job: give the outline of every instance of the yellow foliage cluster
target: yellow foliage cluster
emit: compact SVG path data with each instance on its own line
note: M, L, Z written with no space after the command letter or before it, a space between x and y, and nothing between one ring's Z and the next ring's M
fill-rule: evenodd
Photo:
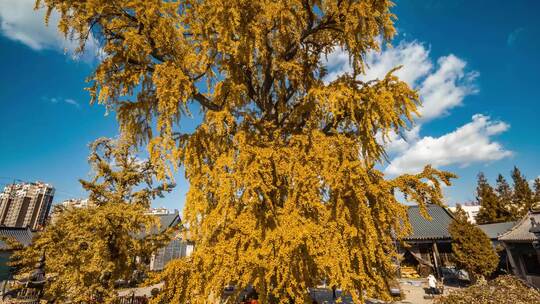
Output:
M159 238L152 236L144 238L136 236L145 231L151 231L160 225L157 218L144 214L145 209L141 207L124 203L119 203L93 207L86 209L77 208L63 211L55 223L48 226L46 230L40 233L31 246L17 253L13 258L12 266L21 267L20 275L24 275L33 269L36 262L44 252L46 259L46 272L49 279L45 291L45 297L60 303L90 303L95 302L108 303L117 295L113 287L115 280L132 278L134 270L141 269L142 265L137 261L137 257L142 260L148 259L159 242Z
M441 203L440 182L448 184L452 174L427 167L419 174L386 179L377 168L385 159L384 144L391 132L399 132L411 124L419 103L417 94L389 71L384 79L362 82L357 78L365 69L364 57L368 51L379 51L381 38L387 42L395 33L389 0L232 0L228 1L94 0L79 1L59 0L42 0L37 3L61 12L59 28L67 35L85 38L90 32L101 42L105 55L90 79L92 97L117 113L123 135L136 143L147 142L152 161L159 166L158 178L171 175L171 168L183 165L190 184L184 214L196 247L191 260L172 263L162 276L165 284L159 302L206 303L210 297L220 297L224 285L233 284L241 288L250 285L257 290L263 303L306 302L308 289L325 280L348 291L357 303L366 296L388 297L387 280L394 275L393 261L396 257L394 241L409 231L405 208L394 196L399 191L418 204ZM323 58L338 48L348 52L352 71L330 82L325 79L328 71ZM183 132L182 124L191 104L201 105L202 123L191 133Z

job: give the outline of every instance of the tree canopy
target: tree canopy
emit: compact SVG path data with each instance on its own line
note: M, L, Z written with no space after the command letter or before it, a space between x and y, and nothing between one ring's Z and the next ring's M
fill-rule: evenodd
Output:
M364 82L358 78L366 69L364 58L369 51L376 51L395 34L389 0L364 0L200 1L94 0L90 1L42 0L37 3L60 12L59 29L68 36L80 38L82 48L90 34L101 42L104 55L89 80L91 97L117 114L123 136L136 143L146 143L159 178L170 176L174 167L183 166L190 186L183 214L196 247L189 263L173 263L163 276L165 283L161 300L188 303L208 303L210 298L220 297L224 285L233 284L241 288L250 285L257 290L263 303L305 302L308 297L306 290L324 280L349 292L358 303L365 296L388 297L387 280L394 275L395 240L409 232L406 209L393 194L399 191L422 207L429 203L442 204L441 182L447 184L453 175L427 167L422 172L386 179L376 166L385 160L384 146L391 132L398 133L411 125L420 103L417 93L389 71L385 78ZM352 70L331 81L326 78L328 70L324 57L337 49L348 53ZM182 123L198 105L202 121L193 132L185 132Z
M114 285L117 280L131 280L136 271L144 271L145 263L156 249L164 245L170 238L169 229L162 233L157 233L160 224L158 218L146 214L152 198L173 186L164 184L152 188L153 169L150 162L141 160L135 157L132 148L122 140L99 139L92 144L89 162L96 173L91 181L80 181L89 194L90 203L88 208L69 208L58 211L57 219L38 234L32 245L16 253L11 263L19 269L19 275L23 275L32 269L43 253L46 258L46 272L51 278L45 286L45 297L49 300L59 302L110 303L116 296Z
M517 214L513 214L512 209L513 190L507 182L503 175L499 174L496 181L495 194L496 192L498 202L497 207L498 216L497 217L499 221L510 221L518 219L516 215Z
M517 215L517 220L525 216L532 206L534 202L534 194L531 189L527 180L525 177L517 167L514 167L511 173L512 178L513 182L513 188L514 188L512 201L513 213Z
M534 203L540 203L540 177L537 177L534 181Z
M480 206L479 212L477 216L477 223L482 224L520 220L533 206L535 202L540 201L540 178L536 178L533 184L532 190L526 178L516 166L511 172L513 183L512 188L501 173L497 177L495 189L494 190L482 172L478 174L477 197L477 201Z
M477 202L480 206L480 210L476 217L477 222L480 224L492 223L499 222L503 222L505 219L505 212L504 205L501 205L501 201L497 196L493 188L489 183L487 179L484 174L480 172L477 178L476 198Z

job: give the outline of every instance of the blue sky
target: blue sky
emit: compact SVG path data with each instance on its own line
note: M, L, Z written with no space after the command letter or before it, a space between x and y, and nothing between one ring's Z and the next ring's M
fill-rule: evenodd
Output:
M367 57L371 67L366 78L378 78L394 65L403 64L401 76L424 95L423 115L416 128L399 136L395 135L388 146L392 162L381 167L389 176L405 172L413 172L426 163L457 173L461 177L445 190L447 202L451 205L473 200L476 174L483 170L492 182L499 171L507 176L514 165L518 166L530 180L540 175L540 164L537 160L540 144L538 132L539 96L536 92L540 65L540 20L534 14L540 10L540 2L536 1L441 1L398 1L394 11L398 17L397 26L399 34L394 41L394 48ZM78 59L71 58L73 45L62 40L53 27L44 28L40 13L32 12L33 0L0 0L0 152L0 185L8 183L14 178L28 181L41 180L53 184L57 189L55 202L85 195L77 180L88 177L89 168L86 162L88 143L100 136L115 136L118 128L113 113L107 116L103 106L89 104L89 95L84 91L85 81L95 64L95 46L91 46L88 54ZM174 192L153 204L181 210L188 185L179 172L177 179L179 185ZM329 57L329 65L334 76L347 70L346 55L337 51Z

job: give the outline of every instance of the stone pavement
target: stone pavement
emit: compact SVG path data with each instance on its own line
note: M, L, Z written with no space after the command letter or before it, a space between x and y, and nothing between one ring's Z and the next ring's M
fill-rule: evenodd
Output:
M421 302L422 298L424 292L421 286L422 282L415 283L416 286L411 285L405 281L401 287L406 296L406 301L394 302L397 303L421 303L419 304L428 303L432 303L431 300L425 302ZM337 303L332 299L332 293L330 289L317 288L310 291L313 300L314 299L320 304L333 304ZM343 296L340 303L347 304L353 304L352 300L350 296ZM371 299L373 300L366 300L366 304L386 304L387 302ZM341 297L341 290L338 289L336 293L337 297Z
M158 284L150 286L133 288L123 289L118 292L118 295L121 297L134 295L138 297L144 296L149 297L151 296L151 290L155 288L161 289L163 287L163 283L158 283Z
M400 285L404 298L403 300L395 303L408 304L430 304L434 302L431 298L426 299L425 297L426 295L425 288L427 288L427 281L424 279L401 279L399 281ZM445 285L444 292L445 295L457 288L451 287ZM440 297L440 295L436 295L436 297Z

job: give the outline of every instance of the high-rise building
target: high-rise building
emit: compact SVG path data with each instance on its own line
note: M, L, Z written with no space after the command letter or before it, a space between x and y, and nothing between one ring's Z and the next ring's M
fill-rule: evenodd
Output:
M0 193L0 225L7 227L27 227L36 230L44 225L51 208L54 192L54 188L48 184L39 182L33 183L23 183L7 185L2 193Z

